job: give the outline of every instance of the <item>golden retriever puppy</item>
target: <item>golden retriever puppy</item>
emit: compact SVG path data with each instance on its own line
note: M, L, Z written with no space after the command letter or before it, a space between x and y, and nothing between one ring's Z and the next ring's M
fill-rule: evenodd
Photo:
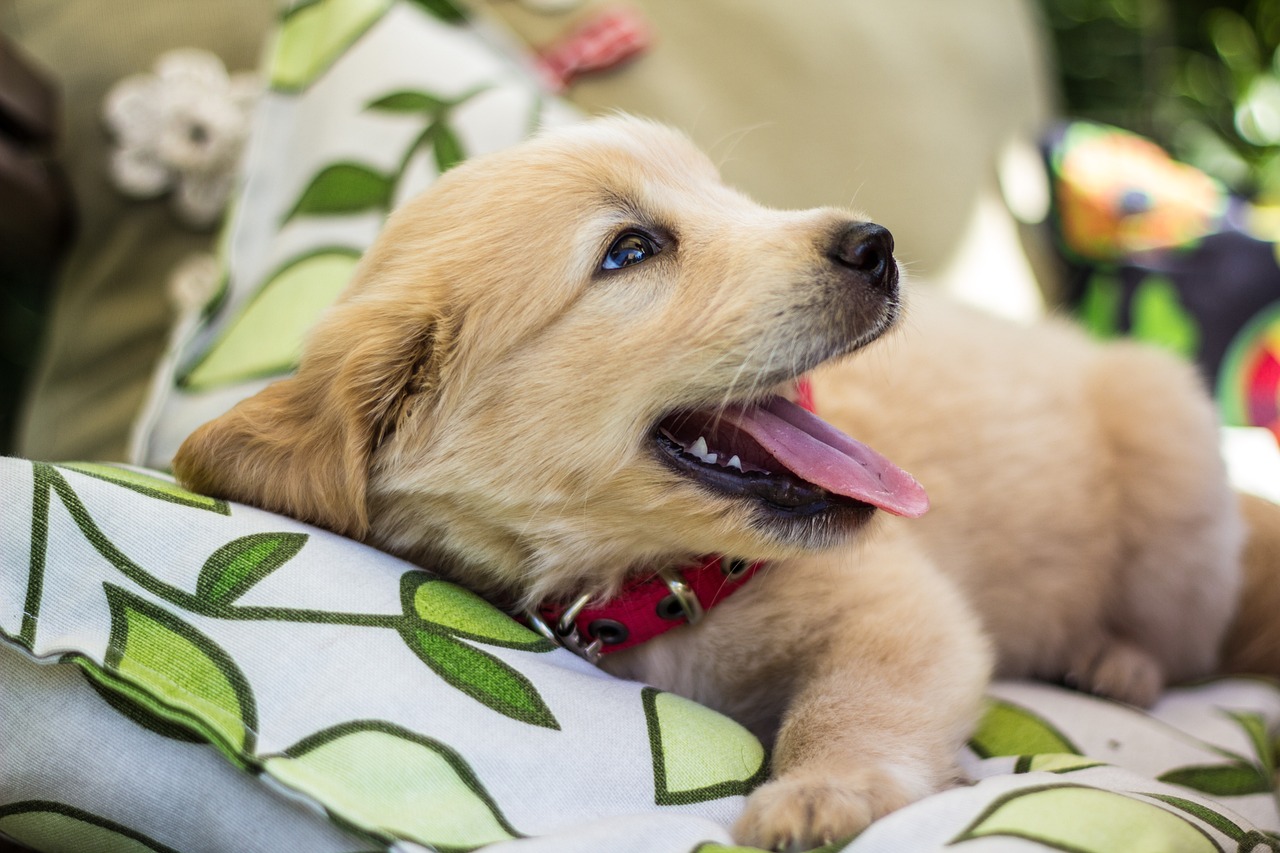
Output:
M1165 682L1210 673L1238 594L1243 527L1216 450L1216 418L1190 367L1131 344L1101 348L1065 325L1017 328L920 296L900 321L899 277L889 233L849 210L771 211L722 184L712 164L677 132L636 119L612 118L541 136L523 146L463 164L393 215L344 296L314 330L298 371L199 430L180 449L174 469L189 487L299 517L414 560L517 610L548 602L606 600L633 579L712 553L766 563L740 590L693 623L602 659L605 669L683 694L734 716L772 746L772 779L749 797L736 836L763 847L801 847L851 834L883 814L953 783L955 753L975 724L988 675L1047 677L1128 701L1150 702ZM791 401L805 374L822 421Z

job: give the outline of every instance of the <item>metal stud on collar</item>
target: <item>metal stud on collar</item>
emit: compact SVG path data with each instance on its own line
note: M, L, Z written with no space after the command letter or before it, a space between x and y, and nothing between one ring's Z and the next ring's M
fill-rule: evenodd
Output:
M672 595L677 599L689 625L698 624L704 614L704 610L695 593L678 573L672 570L668 569L659 572L660 576Z
M598 662L606 646L619 644L626 641L631 629L627 624L608 618L598 618L584 631L576 622L591 603L593 595L585 594L578 597L552 621L542 615L536 607L526 609L522 615L523 621L541 636L556 645L567 649L594 664ZM656 573L669 593L658 604L658 615L673 622L681 618L689 625L700 623L704 615L704 608L693 589L679 570L669 568ZM731 577L739 572L735 567L730 567ZM596 624L601 628L597 635Z
M524 616L528 625L547 640L576 654L593 664L598 663L603 645L600 639L587 640L574 622L577 616L591 600L591 596L585 594L574 601L563 613L554 626L549 625L539 614L535 608L525 609Z

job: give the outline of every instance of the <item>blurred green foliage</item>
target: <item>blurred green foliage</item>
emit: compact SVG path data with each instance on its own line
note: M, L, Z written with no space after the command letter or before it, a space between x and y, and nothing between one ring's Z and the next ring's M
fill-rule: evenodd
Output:
M1067 115L1112 123L1153 138L1178 157L1219 178L1236 191L1271 204L1280 201L1280 0L1040 0L1056 46Z

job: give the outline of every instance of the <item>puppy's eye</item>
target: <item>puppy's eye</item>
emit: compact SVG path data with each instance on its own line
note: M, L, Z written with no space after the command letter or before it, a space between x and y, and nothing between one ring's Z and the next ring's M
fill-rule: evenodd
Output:
M658 253L658 249L652 240L645 235L635 232L627 232L616 239L607 251L601 264L601 268L605 270L614 270L642 262Z

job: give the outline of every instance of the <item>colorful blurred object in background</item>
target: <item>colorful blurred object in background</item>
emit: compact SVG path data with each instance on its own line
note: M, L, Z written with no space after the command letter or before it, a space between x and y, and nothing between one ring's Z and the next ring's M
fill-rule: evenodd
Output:
M1267 427L1280 439L1280 113L1280 0L1223 3L1152 0L1044 0L1059 56L1066 114L1095 120L1064 125L1047 140L1046 153L1054 191L1055 221L1060 248L1068 265L1067 293L1086 325L1099 336L1127 335L1162 345L1198 362L1215 393L1226 425Z

